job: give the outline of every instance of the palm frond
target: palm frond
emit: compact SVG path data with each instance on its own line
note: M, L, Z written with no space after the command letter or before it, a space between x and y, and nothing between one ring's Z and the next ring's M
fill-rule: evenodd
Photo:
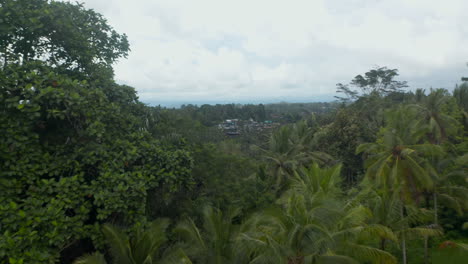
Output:
M74 261L73 264L107 264L106 259L105 261L104 255L98 252L96 252L92 254L88 254L81 257Z
M104 224L102 228L102 232L103 232L106 238L108 244L110 248L111 255L116 263L120 263L124 264L133 262L131 255L131 249L128 237L121 229L117 227L110 224Z

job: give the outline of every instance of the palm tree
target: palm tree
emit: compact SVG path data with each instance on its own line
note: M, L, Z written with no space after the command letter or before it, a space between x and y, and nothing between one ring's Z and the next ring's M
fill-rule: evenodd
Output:
M427 168L430 174L434 175L432 178L436 179L433 189L428 193L432 193L434 205L434 224L438 226L438 207L439 203L445 204L443 205L454 210L460 214L468 207L468 188L466 178L467 177L466 170L466 165L468 161L468 154L466 154L457 158L447 154L446 158L434 157L431 163L436 165Z
M182 242L178 246L192 259L199 263L213 264L232 263L241 263L242 257L235 255L235 243L238 232L238 226L233 223L234 218L238 216L240 210L235 209L224 212L210 206L205 206L202 211L202 225L197 225L193 219L189 218L179 223L174 230Z
M423 119L417 124L428 132L426 134L430 144L439 145L445 141L449 135L449 131L456 127L457 121L443 111L443 107L450 99L446 90L439 89L437 90L431 90L431 92L420 105L413 105L418 111L418 113ZM437 183L432 191L434 204L434 224L438 224L437 218L438 208L437 209L439 193L455 207L460 207L458 202L450 198L450 194L448 192L454 193L459 187L453 185L449 186L445 183L450 183L450 179L457 175L464 173L459 171L451 172L447 172L447 168L453 159L453 157L442 159L440 155L431 155L430 158L432 166L428 166L428 170L433 177L432 178L437 180ZM458 88L454 90L454 96L456 100L461 100L466 97L468 89ZM463 102L459 102L460 106L464 107L467 104ZM463 193L463 189L462 191L457 193Z
M341 163L329 168L320 168L317 163L313 163L309 168L304 167L296 171L292 180L290 191L303 194L307 197L312 197L315 195L326 195L329 197L336 197L341 194L341 190L338 185L341 184L342 179L340 174L342 166Z
M424 239L425 245L426 246L428 236L429 237L441 235L441 230L436 226L426 224L430 218L430 211L413 206L409 204L404 204L399 197L399 192L397 191L390 192L389 190L381 189L377 189L366 181L362 183L364 188L358 196L359 196L358 200L372 211L372 223L378 224L386 227L392 231L398 239L393 239L394 242L400 241L406 243L406 239L414 238L415 239ZM382 236L380 238L380 249L385 250L386 246L389 241L386 237ZM406 258L405 251L404 254L404 258ZM402 214L402 209L403 208L404 214Z
M98 252L94 252L96 253L84 255L73 262L75 264L107 264L106 259L105 261L104 255Z
M411 107L417 110L417 115L421 117L421 119L418 123L418 127L419 126L426 129L426 133L427 137L432 144L439 144L446 140L448 135L448 131L454 128L457 121L452 117L448 115L443 112L443 108L450 98L448 95L446 90L442 89L437 89L435 90L431 90L430 94L423 98L420 104L411 105Z
M457 120L445 113L444 108L451 98L446 90L441 89L431 90L431 93L420 102L420 104L411 106L417 110L422 119L417 125L426 131L426 136L429 142L434 145L439 145L445 142L449 135L449 132L453 130L457 127ZM463 200L467 198L465 194L466 188L463 186L459 186L451 184L451 180L464 172L457 171L447 172L447 164L451 163L452 158L446 159L441 158L442 155L435 155L432 152L430 157L431 165L426 168L435 180L434 188L427 192L432 193L434 208L434 225L438 226L438 207L439 199L443 199L449 206L460 212L461 210L461 204L465 204ZM455 99L462 108L462 113L466 116L466 112L463 112L463 108L467 104L464 102L459 102L466 97L468 89L462 89L456 88L453 94ZM427 262L427 237L425 243L425 258Z
M396 263L395 258L389 253L367 245L366 241L378 234L387 233L390 240L391 232L387 228L377 225L369 225L365 223L370 215L368 209L362 206L350 206L334 201L318 202L308 206L302 195L296 195L291 197L285 207L267 210L263 213L255 215L244 224L240 238L244 247L243 254L252 256L249 263L336 263L333 261L340 261L344 263L358 263L362 261L370 261L374 263Z
M433 189L434 181L427 169L431 165L421 156L431 154L435 155L441 153L442 149L438 146L429 144L417 144L421 136L421 130L419 125L413 122L415 117L410 108L402 108L388 114L388 126L381 130L379 138L376 143L368 143L360 145L355 152L359 153L363 152L369 155L365 165L367 166L366 176L370 181L375 183L376 187L381 188L386 191L398 193L401 201L400 206L400 219L405 219L405 203L419 203L422 192ZM404 232L401 240L402 244L403 263L406 264L406 241Z
M468 129L468 82L465 82L459 86L456 87L453 92L453 96L462 112L462 116L463 124L466 132Z
M291 126L284 126L270 136L268 150L262 149L265 159L269 161L277 191L284 187L285 183L294 173L295 169L307 164L309 164L313 161L322 164L329 162L333 159L330 156L322 152L313 151L311 147L313 134L311 130L307 126L307 122L303 121Z
M387 116L389 125L381 130L379 138L376 143L368 143L362 144L357 148L356 153L364 153L368 155L365 164L367 168L366 173L366 177L376 184L376 186L391 190L396 189L400 190L401 198L407 201L418 201L423 190L427 190L433 188L433 181L426 169L427 161L420 156L430 153L440 153L442 148L428 144L417 144L420 130L419 131L413 121L413 116L407 113L409 109L400 109Z
M457 102L461 109L462 109L466 112L468 112L468 82L466 82L456 87L453 92L453 96L454 96Z
M418 90L417 88L414 94L414 101L417 103L419 103L423 101L426 96L425 91L425 89L418 88Z
M455 158L446 153L448 157L443 158L439 157L432 157L432 161L431 163L436 165L427 168L437 181L435 183L433 189L428 192L428 195L432 193L433 201L434 215L433 220L434 226L439 227L438 212L439 204L442 204L446 207L452 209L461 215L468 207L468 188L466 178L466 164L468 164L468 154L457 158ZM425 263L428 263L428 236L425 239Z
M314 165L309 169L304 171L302 175L296 174L296 179L289 190L278 201L280 207L266 210L253 216L242 225L239 237L239 252L250 257L250 263L289 263L293 264L312 263L357 263L361 261L371 261L375 263L396 263L395 258L389 253L369 246L363 243L376 234L391 233L387 228L377 225L367 225L366 221L371 216L369 210L362 206L344 202L337 186L338 182L340 165L330 169L321 169Z
M108 224L103 225L102 230L109 248L110 255L112 258L112 263L119 264L144 264L167 263L190 263L187 257L179 251L174 251L163 255L161 247L167 240L165 232L169 224L168 219L158 219L151 223L147 229L137 229L131 238L119 227ZM77 264L82 264L107 263L101 253L95 253L92 255L87 255L80 258L73 263Z

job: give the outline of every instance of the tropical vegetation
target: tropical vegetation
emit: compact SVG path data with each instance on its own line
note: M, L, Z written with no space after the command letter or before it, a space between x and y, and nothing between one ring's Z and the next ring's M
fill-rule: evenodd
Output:
M337 87L341 95L336 102L325 103L238 105L185 105L177 109L146 105L140 101L134 88L115 82L112 65L130 52L127 36L115 31L101 15L77 3L45 0L0 0L0 263L12 264L33 263L107 263L130 264L173 263L283 263L287 264L326 263L439 263L450 258L451 263L465 263L468 256L468 82L462 82L451 91L444 89L412 89L407 82L398 80L398 69L377 67ZM226 134L216 126L226 119L237 119L280 124L277 128L247 129L234 136Z

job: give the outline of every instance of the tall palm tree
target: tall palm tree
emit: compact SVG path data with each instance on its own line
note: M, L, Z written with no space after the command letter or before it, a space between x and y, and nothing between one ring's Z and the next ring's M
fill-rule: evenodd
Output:
M468 207L468 188L466 178L466 173L462 170L453 169L445 170L440 167L441 163L445 163L444 161L440 161L435 164L439 166L430 166L426 169L433 175L436 180L433 188L428 192L429 196L432 192L433 204L433 226L437 228L441 228L438 219L439 209L439 204L442 204L454 210L461 215ZM425 264L429 263L428 248L428 244L429 236L425 236L424 247Z
M441 153L442 149L438 146L429 144L417 144L422 135L420 126L414 122L415 114L410 108L401 108L397 110L389 113L387 117L388 125L381 130L379 138L376 143L368 143L360 145L355 152L359 153L363 152L368 155L365 165L367 166L366 177L378 187L390 192L396 192L400 198L400 219L405 219L405 204L412 203L419 203L422 193L433 188L434 184L434 180L426 168L431 165L424 159L424 155ZM403 263L406 264L406 238L404 232L401 240L402 248Z
M425 245L429 237L441 235L441 231L437 226L431 225L427 225L430 219L431 211L419 208L410 204L404 204L400 198L398 191L391 191L380 188L381 189L374 188L371 183L364 181L363 186L364 188L359 195L358 200L372 211L372 223L378 224L389 228L395 235L398 239L392 240L395 242L400 241L406 243L406 239L424 239ZM385 250L389 240L383 236L380 239L380 249ZM406 252L403 250L403 258L406 259ZM404 214L401 213L403 208Z
M414 116L410 115L407 109L400 109L389 114L388 119L389 125L381 130L379 139L374 143L368 143L362 144L357 148L356 153L363 153L367 154L365 165L367 167L366 176L379 187L381 187L391 190L393 189L401 191L401 198L407 201L414 201L418 202L422 192L433 187L433 180L425 168L427 161L421 156L430 153L438 153L442 151L440 147L427 144L417 144L419 138L417 126L413 121Z
M202 211L201 225L197 225L193 219L189 218L179 223L174 230L182 242L178 245L189 257L198 263L214 264L233 263L241 263L242 257L235 255L235 243L238 232L238 226L233 223L234 218L238 216L240 210L235 209L224 212L210 206L205 206Z
M466 112L468 112L468 82L465 82L459 86L456 87L453 92L453 96L454 96L457 102L461 109L462 109Z
M419 127L426 131L426 137L429 142L434 145L439 145L445 142L452 131L456 129L458 121L446 113L444 108L452 98L451 98L446 90L441 89L431 90L431 93L427 96L419 104L411 106L417 110L421 119L418 123ZM446 204L460 212L462 207L463 201L466 197L465 193L466 189L464 186L451 185L452 179L460 175L460 171L447 172L447 166L453 158L442 158L441 155L435 155L432 153L429 157L430 165L426 168L435 180L434 188L427 192L432 193L434 212L434 225L438 226L438 208L439 200L443 199ZM466 104L465 102L456 101L464 98L468 89L460 89L458 88L454 90L454 96L455 100L462 109L462 113L466 115L463 108ZM427 237L425 243L426 264L428 262L427 251ZM442 154L450 154L446 152Z
M445 206L454 210L460 214L468 208L468 184L466 180L467 179L466 164L468 164L468 154L466 154L457 158L447 154L446 158L434 157L431 163L436 165L427 168L430 174L434 175L432 178L436 179L433 189L428 193L432 193L433 198L434 218L434 224L438 225L438 206L440 202Z
M430 143L434 145L439 145L445 142L450 132L456 127L457 121L452 117L444 112L444 107L448 102L451 99L446 90L440 89L432 91L419 105L413 105L417 110L420 117L422 118L418 125L427 131L426 136ZM454 159L453 157L443 158L439 155L430 155L430 162L432 166L428 166L428 170L437 183L431 191L433 195L434 207L434 224L438 224L437 216L438 210L438 200L439 196L446 200L455 207L460 208L460 203L456 201L452 195L456 193L463 194L465 191L457 191L461 186L454 186L450 180L464 172L460 171L454 171L448 172L447 169ZM458 88L454 91L454 96L456 100L463 99L468 93L468 89ZM464 102L459 102L459 106L463 107L467 104ZM446 157L449 153L444 152Z
M417 88L414 94L414 101L417 103L419 103L423 101L426 96L425 91L425 89L418 88L418 90Z
M454 128L457 121L452 117L444 112L443 109L444 107L450 99L450 97L445 89L437 89L432 91L418 104L411 105L412 108L416 109L418 117L422 117L418 123L418 127L419 126L426 129L426 134L429 141L433 144L439 144L446 140L448 135L449 131Z
M461 110L463 123L465 130L465 137L468 130L468 82L465 82L459 86L456 87L453 92L453 96Z

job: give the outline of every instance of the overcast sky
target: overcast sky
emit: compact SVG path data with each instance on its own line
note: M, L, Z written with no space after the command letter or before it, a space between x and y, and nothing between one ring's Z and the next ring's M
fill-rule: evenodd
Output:
M154 104L215 102L311 101L320 98L333 98L337 82L348 83L355 75L364 73L377 65L400 69L400 80L407 80L412 88L442 87L452 89L462 75L468 75L468 0L460 0L249 0L84 0L85 6L103 14L117 31L128 35L132 50L128 58L118 62L115 67L117 81L135 87L142 101Z

